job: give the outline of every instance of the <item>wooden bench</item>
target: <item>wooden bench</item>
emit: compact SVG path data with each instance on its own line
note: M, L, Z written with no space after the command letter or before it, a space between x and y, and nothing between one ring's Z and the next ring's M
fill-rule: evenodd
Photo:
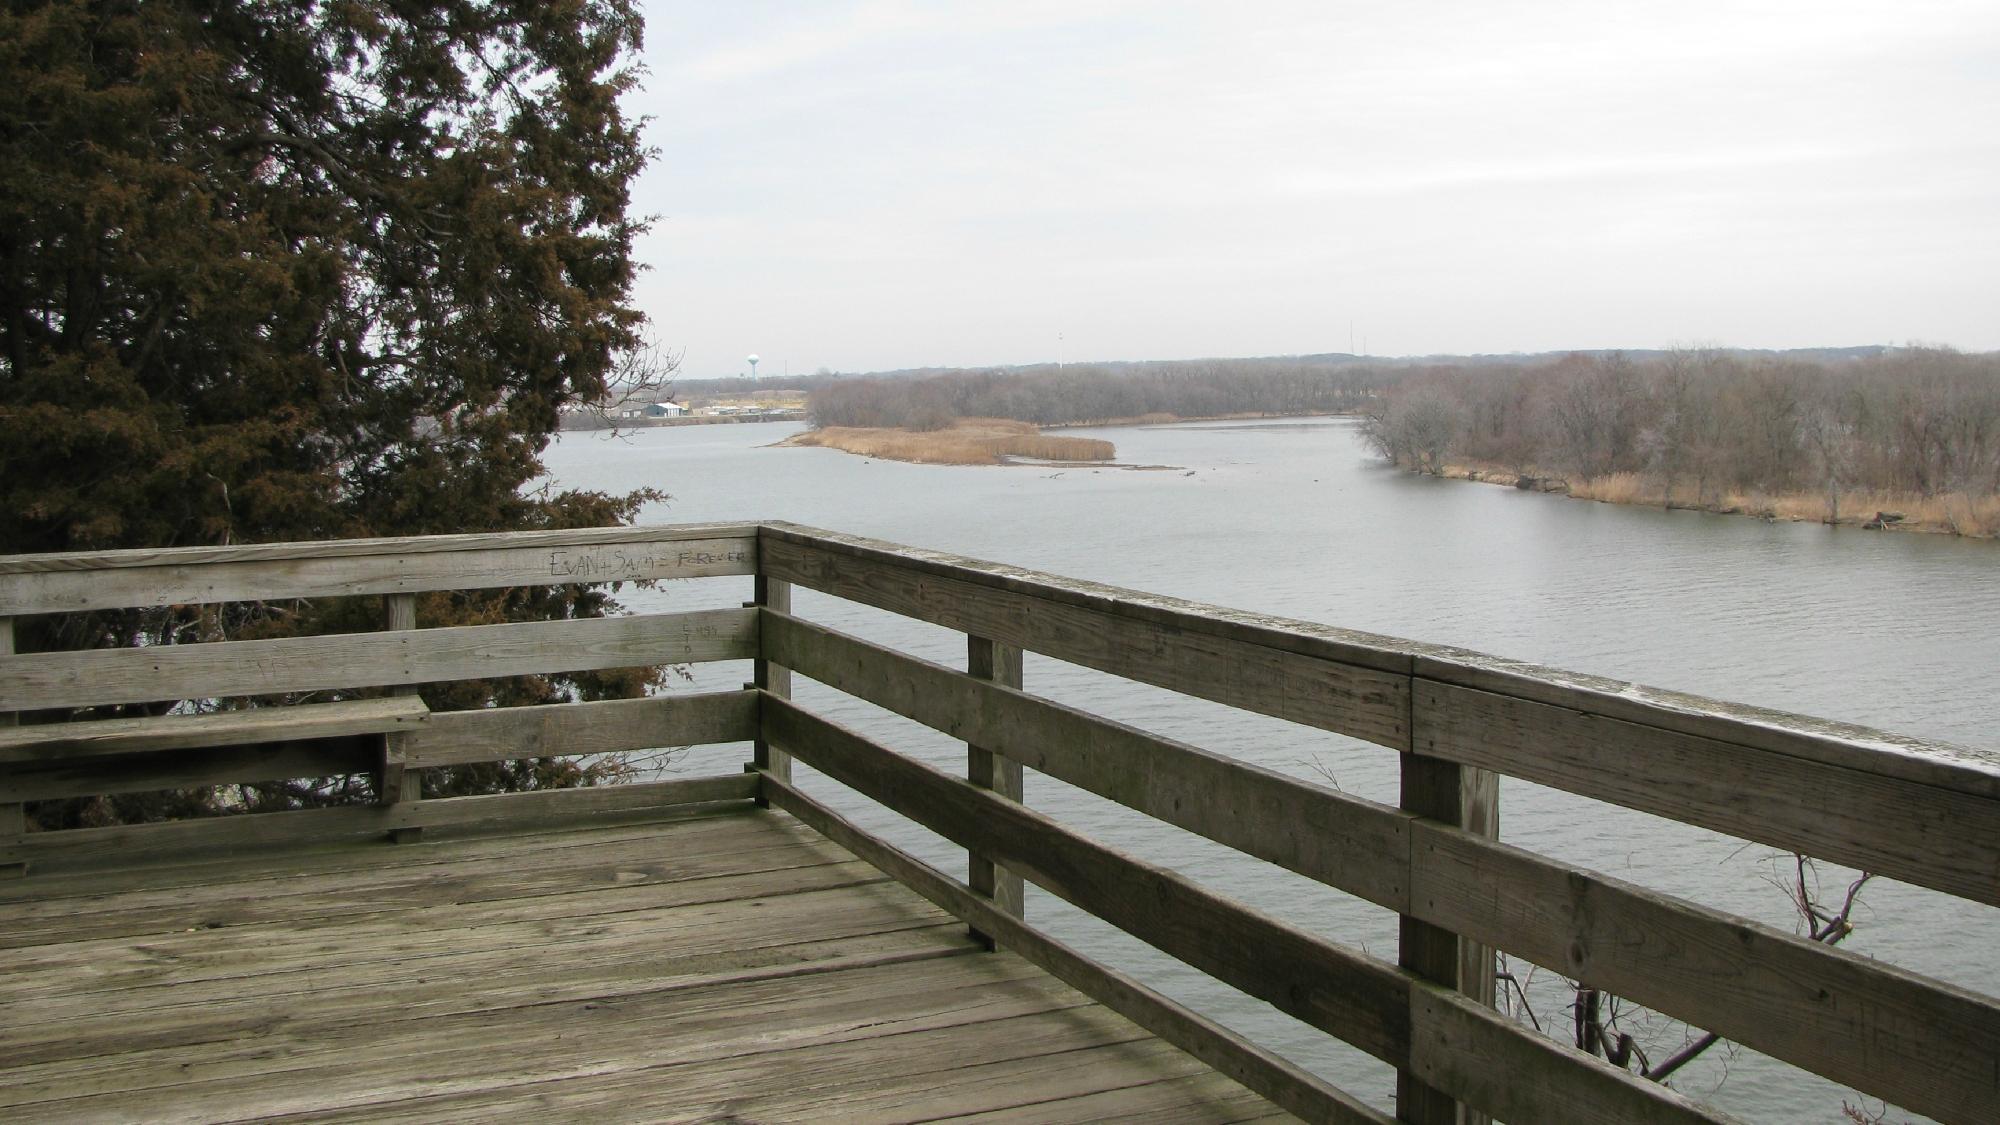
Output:
M372 772L383 804L394 804L408 796L404 783L407 735L429 719L429 708L415 695L198 714L51 724L0 729L0 807L71 796L152 791L222 783L278 780L320 773ZM395 839L415 839L415 829L401 829ZM6 874L23 874L26 865L15 863Z

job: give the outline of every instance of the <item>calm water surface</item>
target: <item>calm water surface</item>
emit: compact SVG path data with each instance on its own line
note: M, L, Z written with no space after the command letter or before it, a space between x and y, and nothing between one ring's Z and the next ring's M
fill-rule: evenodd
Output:
M645 512L645 523L783 519L1156 592L1491 653L1993 749L2000 734L2000 544L1593 504L1478 484L1413 478L1380 466L1341 419L1077 430L1116 442L1123 463L1175 466L1164 470L913 466L817 449L768 448L799 427L776 424L657 428L619 437L572 433L549 451L550 472L561 485L620 491L655 485L674 498ZM1501 796L1504 840L1790 930L1795 919L1773 880L1790 874L1789 859L1762 847L1506 778ZM1030 654L1028 689L1146 728L1393 804L1397 794L1395 754L1336 736L1178 696ZM1394 915L1156 823L1043 776L1029 778L1029 803L1118 846L1174 867L1319 933L1394 959ZM1394 1088L1390 1070L1193 973L1031 888L1029 915L1066 939L1127 968L1387 1108ZM2000 993L2000 912L1878 879L1866 889L1849 948L1991 994ZM1715 1050L1674 1084L1755 1121L1839 1121L1845 1090L1746 1051ZM963 662L962 636L801 590L799 613L942 662ZM808 682L799 698L924 760L963 769L961 745ZM948 870L962 867L962 853L805 770L810 788ZM685 608L745 601L748 580L671 583L626 599L635 609ZM1567 1034L1566 991L1545 972L1530 981L1538 1017ZM1628 1028L1659 1055L1682 1041L1678 1026L1636 1019ZM700 772L735 768L743 748L698 752L679 767ZM698 668L694 688L732 687L747 677L742 665ZM1852 874L1828 865L1821 873L1832 896Z

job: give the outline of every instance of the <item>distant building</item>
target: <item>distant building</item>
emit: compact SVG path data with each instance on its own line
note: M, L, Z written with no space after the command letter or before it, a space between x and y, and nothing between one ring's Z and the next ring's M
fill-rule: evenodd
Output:
M644 409L644 416L648 418L667 418L680 417L686 413L685 407L677 403L666 402L649 404Z

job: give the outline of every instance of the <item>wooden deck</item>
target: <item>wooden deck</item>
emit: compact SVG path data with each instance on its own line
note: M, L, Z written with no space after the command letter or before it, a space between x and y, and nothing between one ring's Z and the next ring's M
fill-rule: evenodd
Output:
M644 823L477 836L398 847L375 842L176 862L0 883L0 940L9 968L0 978L0 1120L237 1120L273 1116L430 1120L510 1115L666 1120L1291 1121L1259 1097L1010 954L986 954L960 923L781 812L741 809L664 815Z

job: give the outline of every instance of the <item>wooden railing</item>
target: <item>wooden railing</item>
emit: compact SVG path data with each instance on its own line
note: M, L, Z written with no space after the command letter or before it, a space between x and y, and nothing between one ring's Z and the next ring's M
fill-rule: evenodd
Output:
M1974 752L1332 628L1178 601L794 526L763 524L0 559L0 617L187 602L411 594L422 590L754 574L745 608L571 622L384 631L328 637L0 657L0 713L130 702L383 687L522 673L730 659L753 661L749 687L630 701L433 714L399 738L404 774L461 762L735 741L755 742L749 774L545 794L426 801L411 781L385 806L24 835L18 804L116 778L125 788L254 779L244 771L353 769L355 749L332 739L294 745L127 754L112 771L0 748L3 859L49 871L114 852L377 832L598 811L613 816L685 801L756 800L788 811L961 917L985 940L1016 952L1309 1120L1381 1121L1384 1116L1248 1040L1054 940L1021 917L1023 877L1209 975L1397 1067L1400 1121L1722 1120L1720 1113L1519 1025L1491 1009L1493 950L1544 966L1896 1104L1946 1121L2000 1121L2000 1001L1497 841L1495 776L1504 774L2000 906L2000 766ZM1230 758L1035 695L1020 682L1022 650L1364 740L1399 754L1403 800L1394 808ZM1332 942L1168 870L1174 856L1127 856L1021 803L1023 766L1393 911L1402 921L1395 963ZM944 773L789 700L794 673L964 740L966 775ZM968 667L943 667L793 613L795 586L964 632ZM966 879L948 876L858 825L790 774L793 758L968 849Z

